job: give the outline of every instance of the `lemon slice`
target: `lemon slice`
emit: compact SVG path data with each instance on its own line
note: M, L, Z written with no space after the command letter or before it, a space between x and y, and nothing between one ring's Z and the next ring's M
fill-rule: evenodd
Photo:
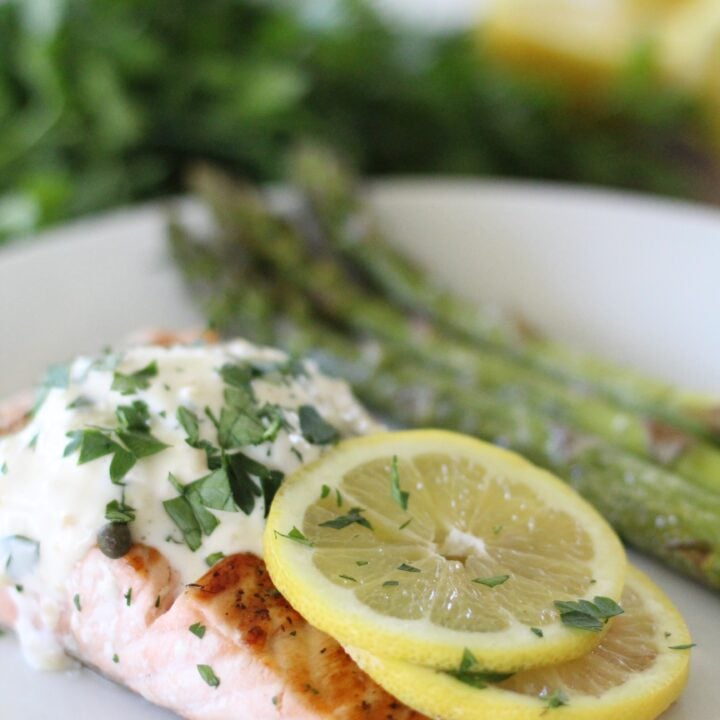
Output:
M584 657L554 666L523 671L500 683L477 688L484 683L482 676L469 675L476 688L446 673L398 661L379 658L359 649L350 648L349 653L362 669L402 702L427 715L448 720L513 720L551 717L556 708L561 720L651 720L658 717L679 695L686 681L689 664L689 632L682 618L661 590L639 571L631 568L621 601L626 613L614 619L599 645Z
M551 664L584 654L597 644L602 634L564 626L553 602L601 596L619 600L627 567L623 547L606 522L568 486L514 454L463 435L428 430L379 434L345 441L286 480L272 503L264 536L265 557L273 582L290 603L312 624L346 644L359 646L371 652L431 667L454 669L467 647L486 668L504 670ZM530 628L542 629L542 640Z

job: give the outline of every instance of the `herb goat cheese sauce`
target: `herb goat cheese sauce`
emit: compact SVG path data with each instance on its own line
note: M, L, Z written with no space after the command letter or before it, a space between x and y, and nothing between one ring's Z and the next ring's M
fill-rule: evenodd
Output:
M29 424L16 434L0 439L0 585L7 586L18 610L18 635L33 664L48 667L60 664L49 639L68 596L67 580L74 565L96 544L101 528L100 549L112 557L128 532L132 540L160 549L186 585L197 579L221 556L242 551L262 555L262 529L268 503L285 475L317 457L337 439L369 432L380 428L354 398L346 383L320 374L312 362L292 359L280 352L238 340L224 344L165 347L143 346L115 355L78 359L68 368L55 368L46 381L44 399Z

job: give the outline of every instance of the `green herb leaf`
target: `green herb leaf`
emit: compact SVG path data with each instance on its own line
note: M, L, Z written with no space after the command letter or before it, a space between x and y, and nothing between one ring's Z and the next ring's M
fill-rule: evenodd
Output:
M131 605L132 601L132 588L129 588L125 594L124 593L124 598L128 607Z
M112 453L119 447L115 442L102 431L95 429L72 430L65 435L72 439L65 448L62 457L66 457L78 450L79 450L78 464L83 464Z
M361 560L357 560L355 564L360 567L363 566L370 564L367 562L369 561Z
M669 649L674 650L687 650L693 648L697 646L697 643L689 643L685 644L680 644L672 646L668 646Z
M351 576L343 574L340 574L339 577L346 580L357 583L357 579Z
M121 482L129 471L136 464L136 458L132 453L119 446L118 446L114 453L110 466L109 472L111 481L115 484L121 484Z
M329 496L331 490L329 486L325 484L323 484L321 490L321 496L320 494L321 500Z
M130 405L122 405L117 407L115 412L119 426L122 430L134 432L145 433L149 431L149 424L150 416L148 407L146 403L140 400L136 400Z
M208 469L213 470L219 469L221 466L220 449L216 448L208 441L200 438L199 433L199 420L196 414L186 408L181 406L176 413L177 418L187 435L185 442L192 448L204 450L206 454Z
M543 629L535 627L531 627L530 629L532 633L541 638L544 637Z
M557 708L563 706L569 705L569 700L565 693L561 689L556 689L552 694L548 695L545 699L546 707L552 709Z
M275 536L282 537L311 547L315 544L307 538L297 527L293 526L293 528L286 534L281 533L278 531L274 531Z
M233 494L228 475L225 469L219 469L204 477L192 483L188 487L197 493L202 504L209 508L226 511L237 511L237 506L233 498Z
M197 550L200 546L202 542L202 532L198 521L194 514L193 509L189 501L183 495L169 500L163 501L163 506L168 514L182 534L185 541L189 548L193 551Z
M80 395L77 398L66 406L66 410L78 409L86 407L92 407L94 404L92 400L86 396Z
M392 587L399 586L399 581L391 580L382 583L382 587Z
M119 438L136 458L139 459L153 455L169 447L170 446L160 441L148 433L118 431L117 434Z
M4 461L0 467L0 475L7 475L8 471L8 466L6 461Z
M218 551L207 556L205 559L206 564L211 567L224 558L225 554L222 552Z
M117 664L118 662L119 664L119 657L117 654L113 654L112 658L112 662Z
M610 598L596 596L593 602L582 599L578 601L557 601L553 604L559 612L562 622L567 626L598 633L603 627L607 620L624 612L622 608Z
M157 376L157 366L154 360L145 367L133 373L125 374L115 371L113 375L113 381L110 389L120 392L123 395L128 395L149 387L150 378Z
M300 429L302 436L308 443L316 445L324 445L336 442L340 439L340 434L333 426L326 422L315 408L310 405L302 405L298 410Z
M220 423L218 431L218 441L223 449L235 449L250 445L256 445L264 442L266 429L259 416L253 408L249 407L240 408L226 405L222 408L220 416Z
M511 677L513 673L501 673L485 671L480 669L476 659L472 652L467 648L465 648L457 671L446 671L446 674L465 684L469 685L477 689L486 689L489 683L494 683L501 682Z
M73 603L78 612L82 612L81 602L79 594L75 594L73 597Z
M206 626L198 622L197 622L188 627L189 631L199 638L201 639L204 637L206 630Z
M195 447L199 439L199 420L196 414L183 406L179 406L176 412L176 417L179 422L187 434L186 441L191 447Z
M66 364L55 364L49 366L43 379L38 387L30 414L34 415L42 405L50 391L54 388L65 389L69 386L70 378L70 367Z
M205 507L198 491L191 484L186 488L185 496L190 505L201 530L204 535L208 536L212 533L219 523L218 519L211 513Z
M246 391L252 394L251 385L251 381L260 374L257 369L250 364L245 363L229 364L229 363L222 366L219 372L224 382L229 385Z
M501 575L485 578L476 578L472 580L473 583L477 583L491 588L504 584L510 577L509 575Z
M391 479L391 495L393 499L403 510L407 510L409 498L409 492L401 490L399 482L398 459L395 454L392 458L390 475Z
M365 511L360 507L353 507L347 514L339 516L331 520L326 521L319 524L320 527L327 527L335 529L342 529L352 524L357 524L372 530L372 526L369 521L360 514Z
M220 680L215 674L213 670L209 665L200 664L196 666L201 677L209 686L213 688L217 688L220 684Z
M397 570L413 573L418 573L422 571L420 569L403 562L402 564L397 567Z
M122 501L113 500L106 505L105 517L108 521L113 522L128 523L135 520L135 509L126 504Z
M264 472L264 466L260 466L263 470L256 470L256 463L240 453L225 456L224 463L234 501L241 511L248 515L254 510L256 498L262 496L262 490L251 477L251 472Z

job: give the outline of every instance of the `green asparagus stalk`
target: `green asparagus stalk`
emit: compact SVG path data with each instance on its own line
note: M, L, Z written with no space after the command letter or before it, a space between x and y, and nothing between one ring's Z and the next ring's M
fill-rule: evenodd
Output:
M254 333L258 322L248 319L243 307L249 300L262 306L261 318L272 318L262 335L295 352L314 354L327 370L349 377L358 396L375 410L398 423L409 426L438 426L463 431L513 448L561 476L591 501L608 519L628 542L712 587L720 589L720 495L700 491L675 474L621 451L604 441L561 424L550 423L530 406L506 401L500 394L470 392L442 374L407 363L405 357L379 342L372 353L366 353L356 341L316 321L297 291L269 282L267 275L261 275L258 267L243 266L238 274L222 250L203 248L205 264L216 267L201 277L186 263L195 240L176 228L173 234L173 248L184 272L211 307L226 306L222 315L211 318L224 324L219 328ZM229 275L243 280L232 295L227 295L227 288L213 280ZM236 312L240 328L232 313Z
M336 251L361 270L390 300L411 311L430 315L435 321L465 339L494 348L504 356L519 361L566 382L579 383L632 411L636 411L720 445L720 400L709 400L685 393L666 383L645 377L633 371L566 348L521 329L518 324L500 322L495 315L486 314L474 304L441 290L417 267L387 243L359 199L354 179L335 155L321 148L305 146L297 152L291 164L293 178L306 195L312 215L306 218L315 233L323 235Z
M479 347L472 347L439 333L430 322L418 323L382 300L372 297L348 278L333 256L312 253L302 242L295 229L271 214L260 196L251 188L237 188L216 173L207 170L195 176L195 186L213 207L227 238L235 238L245 253L276 274L281 282L294 287L311 300L323 317L350 330L374 337L427 365L472 384L473 389L500 391L508 402L532 406L553 422L561 422L600 436L630 452L665 465L704 487L720 491L720 452L716 447L662 425L640 414L627 411L527 366Z

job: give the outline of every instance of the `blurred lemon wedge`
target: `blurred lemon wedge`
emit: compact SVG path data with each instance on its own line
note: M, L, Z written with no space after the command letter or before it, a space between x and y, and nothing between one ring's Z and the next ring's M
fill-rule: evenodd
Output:
M475 439L449 432L430 430L386 433L345 441L287 479L273 501L264 536L265 559L274 584L291 604L312 624L345 643L373 653L435 668L454 669L468 650L487 669L502 671L553 664L584 654L598 643L603 633L573 628L562 622L554 602L602 597L614 602L620 599L626 568L625 553L617 537L600 515L564 483L514 454Z

